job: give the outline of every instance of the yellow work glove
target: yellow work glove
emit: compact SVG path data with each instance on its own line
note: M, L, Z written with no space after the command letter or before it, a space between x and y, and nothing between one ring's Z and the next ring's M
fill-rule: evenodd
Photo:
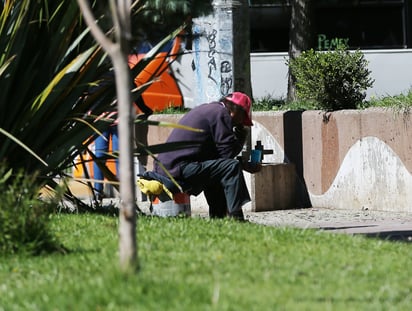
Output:
M137 180L137 184L139 187L142 193L149 196L157 196L164 192L172 199L173 199L173 195L161 182L154 180L148 180L141 178Z

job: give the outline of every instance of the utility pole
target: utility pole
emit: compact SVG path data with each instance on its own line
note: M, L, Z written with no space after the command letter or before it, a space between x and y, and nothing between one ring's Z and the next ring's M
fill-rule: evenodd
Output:
M249 20L248 1L244 0L213 0L214 11L210 16L195 18L193 21L193 57L192 68L194 71L194 97L195 105L213 101L235 91L240 91L252 96L250 76L250 55Z

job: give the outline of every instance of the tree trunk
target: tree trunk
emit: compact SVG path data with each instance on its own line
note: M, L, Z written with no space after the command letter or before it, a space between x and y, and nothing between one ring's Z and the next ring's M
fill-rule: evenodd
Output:
M114 49L118 52L110 54L113 63L116 79L117 101L119 124L118 122L119 145L119 163L120 197L119 222L119 248L120 266L122 270L126 271L135 269L137 261L136 230L135 185L133 158L133 147L134 143L133 136L134 128L132 108L132 101L130 91L130 73L127 61L129 50L129 42L131 39L131 29L130 16L131 0L117 0L117 7L111 9L115 27L116 45L120 49ZM115 14L118 19L117 24Z
M129 88L130 82L128 65L126 61L127 57L127 53L122 48L121 55L116 57L113 61L116 78L116 84L118 103L118 111L119 121L118 125L119 141L119 165L120 195L119 224L119 247L120 265L123 270L128 270L135 266L137 257L136 236L135 178L134 176L133 153L133 143L134 145L133 134L134 126L130 92Z
M132 101L129 87L130 87L129 69L127 61L127 57L129 52L129 42L131 38L131 27L130 16L131 0L111 0L110 3L116 41L112 42L101 30L96 23L87 0L78 0L79 5L92 34L111 58L114 67L117 95L119 143L120 199L121 201L119 213L119 245L120 267L125 272L132 271L137 265L136 226L136 212L133 155L133 134Z
M291 14L289 38L289 59L292 60L299 56L302 51L310 49L313 45L313 31L312 16L313 12L312 7L312 0L291 0ZM290 102L296 100L296 81L289 69L288 80L288 88L287 101Z

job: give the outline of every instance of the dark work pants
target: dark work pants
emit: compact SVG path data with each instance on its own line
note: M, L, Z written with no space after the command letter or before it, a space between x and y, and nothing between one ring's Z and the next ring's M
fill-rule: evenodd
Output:
M234 213L241 211L241 207L246 203L250 201L250 196L245 181L241 165L239 161L235 159L219 159L215 160L210 160L202 162L195 162L186 164L182 166L181 172L184 183L190 185L192 189L191 193L196 195L203 191L209 206L209 213L210 217L214 217L221 218Z

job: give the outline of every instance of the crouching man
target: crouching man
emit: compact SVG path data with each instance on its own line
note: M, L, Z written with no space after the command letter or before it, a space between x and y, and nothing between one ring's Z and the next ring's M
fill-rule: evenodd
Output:
M224 97L219 101L203 104L191 110L181 118L179 124L202 130L198 132L181 129L173 129L166 142L180 142L185 141L198 143L197 147L193 147L159 154L158 159L174 178L181 183L190 186L189 194L198 195L203 191L209 207L209 216L213 218L222 218L227 216L239 220L244 220L242 206L251 200L244 178L243 170L253 173L260 171L261 165L253 165L249 162L243 162L235 158L241 152L250 128L253 124L251 118L251 100L245 93L235 92ZM161 167L155 162L154 171L160 175L167 176Z

